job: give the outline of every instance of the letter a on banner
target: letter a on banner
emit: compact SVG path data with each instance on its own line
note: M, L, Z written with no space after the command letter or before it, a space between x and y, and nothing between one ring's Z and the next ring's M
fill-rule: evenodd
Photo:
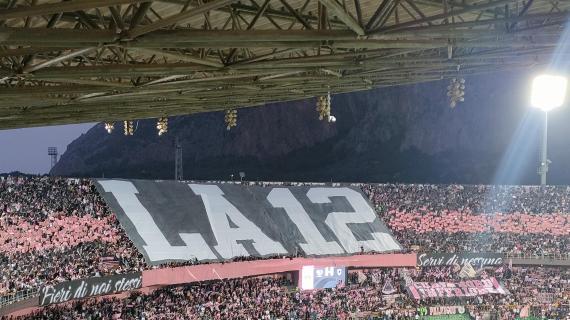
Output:
M225 198L222 190L217 185L207 185L189 184L189 186L195 194L201 197L213 231L218 243L215 248L221 256L227 259L237 256L249 256L249 254L242 244L238 243L239 240L253 240L253 246L261 255L276 254L286 254L287 252L283 246L278 242L272 240L263 233L260 228L247 219L238 209ZM228 218L238 227L236 228L231 228Z
M200 260L213 259L217 259L203 238L199 233L181 233L180 236L187 246L171 246L164 235L156 224L152 216L142 204L137 197L138 191L130 181L112 180L97 181L104 188L105 192L111 192L145 243L143 247L150 261L155 262L165 260L189 260L195 258Z
M305 240L305 243L299 243L300 246L306 254L312 255L317 254L323 255L328 254L343 254L344 251L335 241L327 242L317 228L301 204L293 195L289 189L285 188L273 188L267 197L268 202L275 208L283 208L289 217L299 230Z
M331 202L330 197L344 197L350 204L355 212L331 212L328 216L325 222L334 233L344 248L349 253L359 252L362 245L366 250L371 250L380 252L401 249L390 234L381 232L371 233L374 240L358 241L348 226L348 224L363 223L373 223L377 217L374 211L360 193L347 187L343 188L312 188L308 191L307 196L313 203L318 203L322 204Z

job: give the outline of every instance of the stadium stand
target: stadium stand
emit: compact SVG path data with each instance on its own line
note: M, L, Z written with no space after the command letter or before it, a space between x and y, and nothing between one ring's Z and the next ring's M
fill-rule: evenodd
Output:
M308 291L301 292L296 289L288 276L281 275L259 278L238 279L158 289L148 294L134 293L125 299L84 300L65 305L51 306L30 315L12 319L356 319L416 319L427 306L456 306L474 319L482 319L482 313L492 314L495 319L512 319L522 314L538 314L550 319L563 319L569 311L567 303L569 298L570 283L559 278L568 279L568 270L538 268L533 270L514 268L504 272L489 272L489 276L496 276L511 290L511 295L487 295L469 298L455 299L436 298L418 303L408 296L402 286L396 285L392 291L386 293L386 283L404 283L399 269L387 269L359 270L349 274L347 285L330 290ZM425 268L419 272L414 269L408 270L414 281L432 281L438 279L452 280L453 275L431 268ZM535 307L545 295L557 302L549 308ZM445 319L435 316L428 319Z
M303 292L298 291L290 275L279 274L271 277L236 279L162 288L147 293L133 292L125 299L87 299L43 308L17 319L345 319L354 318L407 319L425 316L425 308L441 306L460 306L466 308L465 316L474 319L510 319L532 315L553 319L564 319L570 315L570 273L568 268L524 267L505 265L478 268L476 279L496 278L510 294L504 295L484 295L465 298L431 298L418 301L410 296L406 282L410 278L415 282L460 281L454 266L402 269L350 270L347 286L334 289ZM44 177L9 177L0 179L0 302L19 293L70 280L140 271L157 268L146 263L99 194L91 180ZM566 187L487 186L435 185L354 184L362 189L374 205L378 216L385 221L405 250L424 252L482 252L554 255L568 259L570 226L567 213L570 205L570 189ZM197 264L198 260L161 265L167 267ZM231 261L240 261L262 259L257 257L236 257ZM281 183L247 183L263 185L289 185ZM395 291L385 286L389 282Z
M570 216L570 189L566 187L547 186L542 188L534 186L484 186L440 185L407 185L383 184L381 185L363 185L363 189L375 205L378 214L391 228L395 236L405 247L434 252L484 252L517 253L544 255L567 255L570 250Z
M130 241L89 180L79 179L65 179L46 177L9 177L0 179L0 272L1 276L0 293L6 295L52 283L111 273L120 273L141 270L145 267L144 260Z

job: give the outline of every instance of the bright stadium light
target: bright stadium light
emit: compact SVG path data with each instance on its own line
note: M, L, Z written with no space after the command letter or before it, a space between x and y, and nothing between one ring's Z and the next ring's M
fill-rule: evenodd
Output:
M563 105L565 100L568 83L567 78L562 76L544 74L536 77L535 78L532 83L531 94L531 105L536 108L540 109L544 111L544 121L542 142L541 149L541 157L538 169L538 173L540 177L540 182L542 186L546 185L547 172L548 172L550 161L547 156L548 119L548 111Z
M532 83L531 96L531 105L536 108L546 111L548 111L561 106L564 102L568 85L566 77L553 75L543 74L545 75L540 75L535 78Z

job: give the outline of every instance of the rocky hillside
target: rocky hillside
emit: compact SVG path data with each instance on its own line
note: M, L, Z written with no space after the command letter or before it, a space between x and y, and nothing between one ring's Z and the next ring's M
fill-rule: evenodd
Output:
M533 183L537 181L536 168L542 114L528 109L528 88L530 80L528 74L512 73L467 78L466 101L454 109L449 108L446 93L447 81L436 82L337 95L332 100L332 112L338 120L334 124L318 121L315 109L315 99L273 104L264 107L240 109L238 113L238 126L230 131L225 130L222 113L208 113L170 119L168 134L160 137L156 135L155 120L140 121L133 137L122 136L122 124L116 124L116 130L109 136L99 124L69 145L52 174L70 176L118 177L172 179L174 169L173 137L178 136L183 144L184 176L189 179L229 179L230 174L244 171L250 180L375 181L490 183ZM551 182L568 184L570 172L566 165L570 157L570 151L565 140L569 130L565 124L569 114L568 108L552 112L550 129L551 141Z

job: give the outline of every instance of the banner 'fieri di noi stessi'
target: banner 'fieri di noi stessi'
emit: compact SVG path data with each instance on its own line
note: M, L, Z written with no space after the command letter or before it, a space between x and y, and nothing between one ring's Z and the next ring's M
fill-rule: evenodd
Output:
M142 288L142 272L100 277L95 277L84 279L65 282L54 285L45 286L40 290L39 303L42 306L70 301L70 300L86 298L101 295L107 295Z
M173 260L213 260L228 259L238 256L269 256L279 254L294 254L299 251L307 255L339 255L357 253L362 250L382 252L397 251L401 248L374 210L360 189L348 187L277 187L247 186L232 184L197 184L172 181L128 180L103 180L97 180L97 187L118 218L130 238L151 265Z

